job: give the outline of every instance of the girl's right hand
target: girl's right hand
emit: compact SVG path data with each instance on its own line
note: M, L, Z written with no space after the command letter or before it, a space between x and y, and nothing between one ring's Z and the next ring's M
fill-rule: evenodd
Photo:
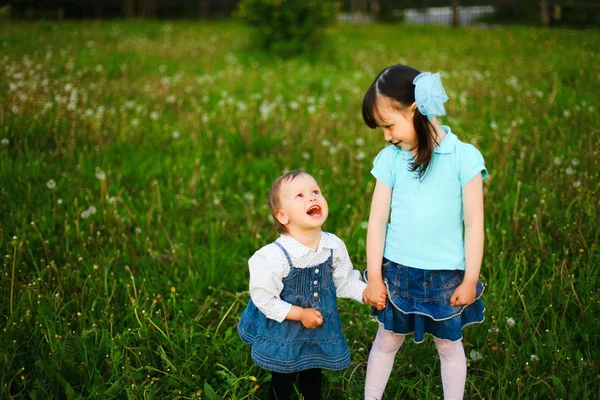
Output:
M323 324L323 317L321 313L317 310L313 308L303 308L301 315L300 320L304 327L309 329L313 329Z
M383 280L378 280L370 279L367 284L367 286L363 294L363 298L366 303L380 310L385 308L387 297L387 288Z

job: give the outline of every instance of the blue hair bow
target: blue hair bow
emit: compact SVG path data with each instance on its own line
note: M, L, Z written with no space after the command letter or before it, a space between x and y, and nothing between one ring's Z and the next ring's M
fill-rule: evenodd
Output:
M427 116L428 120L432 120L433 116L441 116L446 115L445 109L443 104L449 99L441 83L440 74L438 73L432 74L429 72L425 72L420 74L412 81L415 86L415 100L420 113Z

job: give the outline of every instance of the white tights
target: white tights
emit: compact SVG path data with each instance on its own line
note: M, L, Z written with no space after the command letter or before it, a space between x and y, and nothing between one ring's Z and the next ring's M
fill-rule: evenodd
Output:
M365 387L365 400L377 400L381 399L392 370L395 356L405 340L405 336L386 331L380 326L368 359ZM466 359L461 340L453 342L446 340L434 339L440 358L442 382L445 400L459 400L463 399L466 376Z

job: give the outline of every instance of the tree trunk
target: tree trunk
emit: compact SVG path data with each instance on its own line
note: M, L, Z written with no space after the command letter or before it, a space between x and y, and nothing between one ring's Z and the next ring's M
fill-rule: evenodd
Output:
M103 17L103 6L100 4L96 3L94 7L94 17L97 19L102 19Z
M451 26L454 27L458 27L460 24L460 19L459 0L452 0L452 4L451 5L452 9Z
M64 14L65 10L63 6L60 6L57 11L57 18L60 22L61 21L64 19Z
M550 25L550 9L549 0L541 0L539 1L541 22L544 27L549 27Z
M380 0L371 0L371 11L372 19L375 21L379 21L380 19Z
M209 1L210 0L199 0L199 8L200 18L204 20L208 20L210 18Z
M130 20L134 18L135 12L135 0L124 0L124 13L126 18Z

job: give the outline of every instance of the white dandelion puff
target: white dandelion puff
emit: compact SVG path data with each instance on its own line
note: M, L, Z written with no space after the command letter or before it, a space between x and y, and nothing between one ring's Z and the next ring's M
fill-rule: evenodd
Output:
M479 352L475 350L471 350L470 355L471 360L474 361L478 361L482 359L483 357L483 355Z
M52 190L56 188L56 183L54 179L51 179L46 182L46 184L47 188Z
M243 197L246 201L246 202L250 203L254 201L254 194L250 192L245 192L247 193L244 193Z
M560 165L562 163L562 159L559 157L554 157L553 161L555 165Z
M85 210L81 212L81 215L80 213L81 218L85 219L89 218L90 214L91 213L87 210Z
M539 361L539 357L537 355L533 354L530 356L530 360L533 362L535 362Z
M95 173L95 177L99 180L105 180L106 178L106 173L102 170L97 168Z
M150 118L155 121L156 120L159 118L159 113L155 111L152 111L150 114Z
M3 146L7 146L10 142L8 138L2 138L0 142Z
M92 205L92 206L89 207L87 211L91 215L95 214L97 211L96 207Z
M576 181L574 182L573 183L573 187L578 188L581 186L581 182L580 181Z
M509 327L514 327L516 323L514 319L512 317L508 317L507 319L506 317L506 322Z
M179 131L176 131L172 132L172 135L173 139L179 139L180 137L180 133Z
M493 130L497 130L498 128L498 124L494 121L493 120L490 124L490 128Z
M573 175L574 173L574 169L570 166L565 169L565 173L568 175Z

